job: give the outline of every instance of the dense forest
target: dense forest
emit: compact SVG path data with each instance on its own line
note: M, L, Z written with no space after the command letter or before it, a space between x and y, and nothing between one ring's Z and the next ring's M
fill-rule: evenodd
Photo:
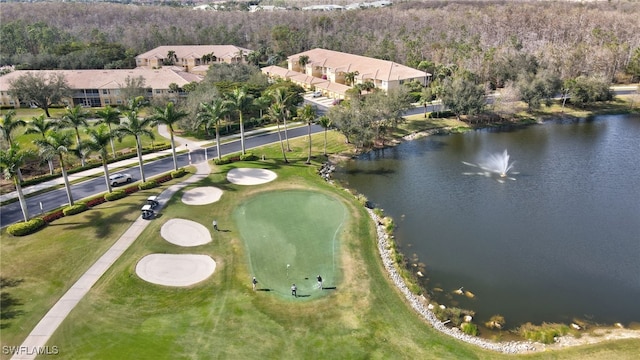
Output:
M562 79L574 78L580 75L599 76L609 81L623 83L639 80L640 71L640 3L623 1L585 3L563 2L465 2L405 1L386 8L336 12L301 11L296 10L268 12L228 11L198 11L185 8L94 3L5 3L1 4L0 21L0 65L10 64L22 69L81 68L132 68L135 55L160 45L177 44L231 44L257 50L260 56L256 61L276 63L290 55L316 47L320 47L389 60L426 70L435 74L453 69L464 69L475 76L477 82L500 88L507 81L516 79L518 74L543 69L554 72Z

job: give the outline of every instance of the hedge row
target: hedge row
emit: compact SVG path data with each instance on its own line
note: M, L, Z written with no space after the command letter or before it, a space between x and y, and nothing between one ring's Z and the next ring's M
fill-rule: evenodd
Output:
M48 174L39 176L34 178L23 181L22 186L28 186L37 184L54 179L61 177L61 172L57 171L52 174ZM76 167L67 170L68 174L72 174L94 168L102 166L101 161L90 161L84 166ZM121 155L110 159L106 162L111 163L132 158L137 157L137 152L134 151L130 153ZM143 155L148 153L160 151L165 150L170 148L170 144L161 144L155 146L152 148L143 148Z
M187 172L183 167L175 171L173 171L169 174L162 175L156 178L140 184L130 186L124 189L119 189L94 198L90 199L85 202L79 202L71 206L62 209L58 209L48 213L41 217L34 218L26 222L21 222L10 225L7 229L8 233L14 236L23 236L31 234L39 230L47 224L63 217L80 213L88 209L101 204L107 201L114 201L125 197L140 190L144 190L154 188L158 186L158 184L163 183L172 179L184 176Z
M248 152L243 155L235 155L222 157L221 159L214 159L214 163L217 165L221 165L228 164L233 162L242 161L254 161L259 159L260 158L252 153Z

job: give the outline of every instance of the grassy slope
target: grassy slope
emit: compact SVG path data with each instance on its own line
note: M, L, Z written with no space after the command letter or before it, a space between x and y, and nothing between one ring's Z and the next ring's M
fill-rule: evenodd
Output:
M274 190L293 187L316 188L320 191L331 191L342 197L353 215L352 234L343 244L344 282L334 295L306 304L298 304L278 299L266 293L251 291L244 250L233 224L228 220L235 205L241 198L259 190L255 187L238 187L224 182L224 169L220 169L198 186L216 185L226 191L215 206L187 207L174 198L158 220L154 222L90 292L48 343L58 346L66 358L82 359L105 358L277 358L290 357L321 358L499 358L503 356L466 345L435 332L410 310L385 277L376 251L371 224L363 210L354 204L345 192L333 189L316 178L314 168L304 166L306 143L296 141L294 152L287 155L303 160L287 166L269 160L269 167L280 174L279 180L268 185ZM62 257L73 244L61 250L49 249L50 240L62 232L46 233L57 228L53 226L29 238L2 238L2 276L23 277L28 273L41 284L28 289L12 288L10 293L27 304L19 308L25 312L10 322L11 326L2 330L2 345L18 345L49 306L91 263L74 264L69 261L88 251L95 251L94 260L103 250L91 247L91 242L67 258ZM143 255L153 252L210 254L218 264L215 276L189 289L168 289L145 283L134 275L135 262ZM229 228L230 233L216 233L213 243L193 249L181 249L162 240L159 235L161 223L173 217L188 218L208 225L212 216L217 218L222 228ZM614 342L528 356L535 358L634 358L640 346L637 340ZM68 218L64 231L75 243L92 233L86 225L92 212ZM117 239L116 225L126 227L132 218L110 207L102 217L106 219L116 217L122 221L104 221L113 228L99 235L102 242L111 243ZM48 250L35 262L29 248L17 248L28 241L33 248ZM264 153L270 160L278 155L280 148L273 146L253 153ZM131 216L137 216L140 199L131 199ZM62 282L58 289L38 294L39 288ZM343 147L340 135L332 134L334 148ZM45 261L49 264L31 269L31 264ZM313 139L321 149L323 139L319 135ZM125 206L124 199L114 204ZM40 302L31 304L36 296Z

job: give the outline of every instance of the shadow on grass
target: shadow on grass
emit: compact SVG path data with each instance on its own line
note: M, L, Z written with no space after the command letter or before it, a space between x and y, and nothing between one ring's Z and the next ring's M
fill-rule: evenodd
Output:
M58 224L64 226L70 226L70 229L93 229L97 238L105 238L109 236L114 225L119 223L121 219L130 214L132 210L138 208L138 206L132 204L130 205L122 206L122 210L118 211L107 216L104 216L104 212L97 210L88 210L89 214L85 217L87 221L80 223L74 223Z
M24 304L18 299L14 297L8 292L7 293L6 288L15 287L22 283L24 279L11 279L0 276L0 329L8 328L11 325L9 321L23 314L22 310L17 309L15 308Z
M258 291L262 291L269 292L273 290L269 288L268 288L259 288L255 290Z

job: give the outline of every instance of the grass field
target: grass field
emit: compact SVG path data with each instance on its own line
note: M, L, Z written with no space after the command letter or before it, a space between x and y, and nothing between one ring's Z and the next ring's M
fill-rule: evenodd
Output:
M48 346L58 346L61 355L42 358L63 359L274 359L293 358L316 359L501 359L515 358L552 359L635 359L640 348L639 340L618 341L520 356L508 356L494 353L454 340L434 330L412 310L389 280L382 267L376 246L374 227L364 210L350 194L319 179L314 166L306 166L306 138L292 140L291 164L286 165L279 161L279 144L254 150L255 154L266 154L267 161L236 163L215 168L208 178L193 186L216 186L224 191L220 201L210 205L188 206L180 201L181 191L173 197L162 212L82 300L48 342ZM234 212L251 200L266 194L288 192L312 192L338 202L348 213L337 254L340 273L336 291L329 291L322 297L293 301L268 292L252 291L250 281L254 268ZM5 290L14 300L14 316L7 322L3 319L1 344L17 346L51 305L128 226L139 214L139 204L151 193L141 192L119 201L105 204L82 214L58 220L44 230L23 238L10 238L3 231L1 244L2 276L24 281ZM135 276L135 264L144 256L151 253L193 253L210 255L217 263L216 271L209 279L188 288L169 288L148 283ZM226 232L213 233L213 242L193 248L183 248L165 241L160 235L161 226L172 218L186 218L209 227L213 217ZM279 174L276 181L258 186L233 185L226 181L226 172L234 166L267 168ZM314 136L314 152L319 162L322 143ZM329 145L337 149L344 146L340 135L332 134L335 141ZM314 222L319 217L314 213L303 221Z
M277 191L257 195L238 207L234 212L234 219L246 248L250 271L259 281L258 289L267 290L284 297L291 298L290 287L292 283L296 283L298 296L302 299L314 299L328 292L317 289L317 275L321 275L324 283L322 287L333 288L339 281L339 242L348 214L344 206L338 201L326 195L308 191Z

